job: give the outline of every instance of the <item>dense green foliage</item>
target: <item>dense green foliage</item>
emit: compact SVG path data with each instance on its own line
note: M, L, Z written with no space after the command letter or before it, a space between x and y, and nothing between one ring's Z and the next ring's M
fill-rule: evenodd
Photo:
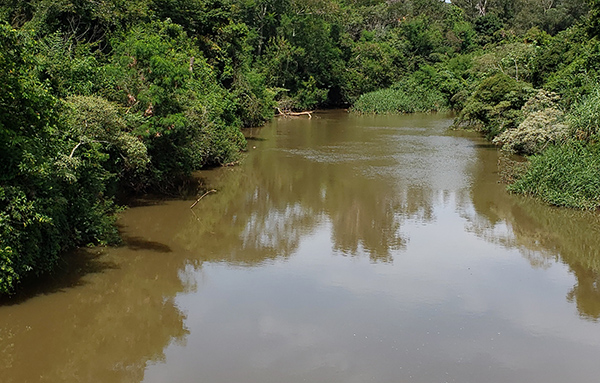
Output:
M468 98L456 121L456 124L465 124L474 125L491 138L508 129L514 129L518 124L522 116L520 110L525 104L534 91L528 83L520 82L502 73L498 73L483 80L476 89L474 93Z
M79 100L61 101L51 94L50 85L40 80L36 72L36 59L32 54L37 47L29 34L17 31L3 24L0 28L0 79L3 84L0 96L0 124L2 138L0 142L0 236L0 291L7 291L28 273L38 274L52 269L60 252L75 243L110 242L117 239L111 216L114 208L111 197L106 193L115 175L108 170L115 163L117 156L110 156L109 151L122 154L126 161L135 150L135 142L131 150L125 148L135 141L123 130L110 109L105 111L88 127L67 124L70 113L66 112L71 106L79 104ZM140 161L144 165L144 149L139 149ZM86 118L78 114L76 118Z
M202 166L233 162L246 144L240 126L259 124L273 115L272 96L247 66L233 73L243 79L227 88L218 80L220 75L205 57L197 40L189 36L183 27L167 19L163 21L148 17L150 3L125 4L118 2L53 2L38 1L1 9L6 21L0 25L0 79L4 84L0 91L0 293L10 292L24 278L54 270L62 252L77 245L111 243L120 240L113 220L118 209L114 202L115 194L124 190L166 189Z
M246 145L241 128L259 125L271 118L276 108L291 110L347 106L360 113L427 112L454 109L458 114L456 125L476 128L507 150L527 154L539 154L514 191L542 195L532 190L545 160L552 162L562 143L568 152L597 154L600 81L599 4L597 0L456 0L451 3L440 0L109 0L95 1L7 0L0 4L0 211L0 293L10 292L23 278L53 270L61 252L75 246L119 241L114 225L115 197L121 191L165 190L174 186L197 168L234 162ZM550 203L590 207L594 202L568 203L546 197ZM581 197L593 201L590 192Z

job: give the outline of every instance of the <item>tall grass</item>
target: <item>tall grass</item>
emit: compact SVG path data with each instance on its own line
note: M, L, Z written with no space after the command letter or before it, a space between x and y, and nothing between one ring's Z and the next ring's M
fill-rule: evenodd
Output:
M372 92L361 95L352 108L353 112L368 114L384 114L401 113L430 112L448 110L447 102L443 94L439 91L421 86L410 86L415 84L405 83L393 87Z
M579 141L574 141L567 144L550 147L541 154L531 157L528 169L512 184L507 188L512 192L535 196L552 205L592 210L600 208L600 144L586 144Z
M600 138L600 84L597 84L589 95L586 96L576 103L571 111L569 120L572 131L572 135L580 139L587 140L593 140L598 141Z

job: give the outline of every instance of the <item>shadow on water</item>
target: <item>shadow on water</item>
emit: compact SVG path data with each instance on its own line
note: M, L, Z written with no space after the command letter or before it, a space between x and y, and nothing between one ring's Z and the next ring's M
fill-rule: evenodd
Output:
M171 184L148 191L138 193L130 191L117 196L117 204L128 208L145 207L162 205L174 200L188 200L202 194L207 188L203 185L207 184L203 178L193 174L184 177L175 181Z
M473 144L473 148L480 149L495 149L498 147L494 144L492 143L486 143L481 142Z
M180 277L180 272L186 268L186 258L172 256L172 248L158 241L134 236L125 236L123 246L106 249L81 249L69 255L57 273L29 286L19 294L0 302L0 374L2 383L39 382L142 382L147 363L164 360L164 348L172 342L183 343L189 332L185 325L186 314L180 310L175 301L176 294L195 288ZM99 250L106 254L99 255Z
M264 138L252 136L248 136L250 137L245 137L247 141L251 141L262 142L267 140Z
M41 382L139 382L143 380L146 364L164 359L164 348L173 342L183 343L189 333L185 325L186 314L180 310L175 301L176 294L195 289L193 282L182 280L180 272L187 267L186 254L172 247L169 234L157 238L152 231L164 225L173 228L180 217L175 215L172 222L164 222L174 205L182 213L189 213L189 201L145 198L136 202L137 207L127 209L120 218L123 243L119 246L104 248L82 248L64 256L57 272L25 286L19 294L0 301L0 374L2 383ZM127 221L127 217L133 217L134 221Z
M28 300L38 296L64 292L69 289L85 285L86 283L83 278L87 275L102 273L107 270L119 268L114 262L102 260L99 256L98 250L88 249L78 249L65 254L59 261L59 265L54 273L48 274L34 280L30 280L24 281L18 292L13 295L0 297L0 307L21 304Z
M167 245L154 241L150 241L143 238L139 236L128 236L122 235L123 245L129 249L135 251L142 251L140 250L162 253L168 253L172 252L172 248Z
M102 255L102 248L79 248L65 254L59 259L57 268L54 272L24 281L16 293L8 296L0 296L0 307L20 304L38 296L64 292L69 289L85 285L84 277L90 274L96 274L111 270L117 269L118 265L114 262L103 259ZM169 246L159 242L146 240L142 237L122 235L122 244L115 247L124 247L133 251L147 251L159 253L169 253L173 251ZM161 203L157 200L150 204L141 201L141 206L155 206Z
M127 206L127 208L145 207L161 205L165 203L165 198L157 196L146 195L142 197L130 197L121 201L121 204Z

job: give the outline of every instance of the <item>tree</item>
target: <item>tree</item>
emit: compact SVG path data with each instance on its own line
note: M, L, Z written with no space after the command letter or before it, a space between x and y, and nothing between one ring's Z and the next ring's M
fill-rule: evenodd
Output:
M0 91L0 293L11 292L20 281L29 276L41 274L52 270L61 252L80 244L116 241L116 228L112 225L114 208L111 198L105 194L111 178L110 172L103 165L107 156L97 147L88 147L84 156L75 160L69 125L60 118L61 102L50 93L50 88L40 79L35 54L36 46L30 33L18 31L3 23L0 27L0 80L3 85Z

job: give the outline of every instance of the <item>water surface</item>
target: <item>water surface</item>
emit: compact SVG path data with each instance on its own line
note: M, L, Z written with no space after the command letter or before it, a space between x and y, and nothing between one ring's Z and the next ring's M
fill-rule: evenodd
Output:
M0 307L0 374L2 382L412 382L597 382L600 375L600 219L598 214L556 209L507 193L498 180L498 152L474 135L447 131L452 119L442 114L377 117L354 116L341 111L318 113L314 118L280 119L261 129L249 131L249 150L240 166L200 172L206 190L216 188L190 211L191 200L141 200L119 219L126 245L119 248L83 250L72 256L63 273L46 283L51 287L6 301Z

